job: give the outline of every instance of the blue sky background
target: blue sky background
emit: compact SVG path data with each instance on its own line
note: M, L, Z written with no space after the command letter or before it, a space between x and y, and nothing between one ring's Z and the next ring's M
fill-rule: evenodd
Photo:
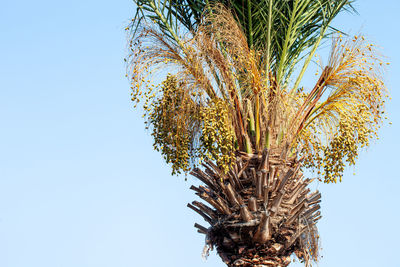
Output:
M130 102L129 84L125 77L124 57L126 52L125 26L134 13L134 4L130 1L23 1L2 0L0 4L0 267L130 267L149 266L178 267L225 266L214 253L205 261L200 257L205 238L193 229L194 222L202 222L200 218L185 206L195 198L189 188L193 179L185 182L183 177L170 177L170 171L157 153L152 150L152 140L144 128L140 114L134 111ZM323 192L322 219L319 224L322 246L320 267L380 266L391 267L400 266L398 255L400 235L398 228L400 217L399 144L396 132L400 132L400 97L397 86L400 82L399 19L400 2L395 0L359 0L356 5L360 15L341 15L336 21L335 25L353 33L363 32L379 46L392 63L385 78L393 99L387 107L393 125L383 127L380 138L360 159L356 168L346 172L343 183L335 185L314 184Z

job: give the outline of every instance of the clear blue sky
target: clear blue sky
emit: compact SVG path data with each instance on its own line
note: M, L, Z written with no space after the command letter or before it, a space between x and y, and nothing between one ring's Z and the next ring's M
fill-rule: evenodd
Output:
M152 151L150 135L145 132L140 114L134 111L130 102L129 84L125 77L124 57L126 41L123 28L133 15L135 5L130 1L25 1L2 0L0 7L0 267L176 267L225 266L214 253L205 263L200 256L205 238L196 232L192 225L202 220L185 206L195 197L188 189L192 181L185 182L183 177L170 177L170 171L156 152ZM353 168L346 173L343 183L335 185L315 184L323 193L322 213L324 217L319 224L322 246L320 267L380 266L391 267L400 266L398 261L400 208L399 142L396 133L400 132L400 95L397 87L400 83L399 22L400 1L394 0L357 0L358 16L342 15L335 24L354 33L361 31L382 47L384 53L392 63L385 77L393 99L387 108L393 125L382 129L380 139L360 158L353 177Z

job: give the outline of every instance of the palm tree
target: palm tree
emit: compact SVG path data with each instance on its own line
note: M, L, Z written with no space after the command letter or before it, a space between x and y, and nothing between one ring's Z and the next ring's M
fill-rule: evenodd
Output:
M369 145L370 140L375 137L381 121L386 95L381 76L383 63L378 56L374 46L360 36L349 38L330 26L333 19L342 11L353 11L350 0L265 0L261 1L239 0L212 1L192 0L179 1L169 0L136 0L137 12L129 28L130 53L126 60L132 84L132 99L135 105L143 100L143 115L154 139L154 146L171 166L173 174L190 173L204 184L190 187L204 202L195 201L187 205L201 216L210 226L194 225L206 237L205 256L214 246L227 266L288 266L293 253L308 266L318 259L319 238L316 223L321 217L320 209L321 195L318 191L310 193L308 186L314 179L303 178L303 170L313 170L317 178L328 183L340 181L345 165L354 165L360 149ZM328 36L333 42L327 65L321 65L319 75L314 87L309 89L299 86L318 48Z

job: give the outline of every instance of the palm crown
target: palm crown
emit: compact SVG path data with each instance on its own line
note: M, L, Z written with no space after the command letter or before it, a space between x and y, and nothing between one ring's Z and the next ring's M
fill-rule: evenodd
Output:
M305 166L318 171L326 182L336 182L342 175L345 163L354 164L360 148L368 145L371 138L375 136L383 113L385 93L384 85L380 76L383 63L376 56L375 46L368 44L361 35L345 41L338 31L330 27L331 22L342 10L353 10L349 0L323 1L315 0L213 1L172 1L137 0L137 13L129 29L131 33L130 42L131 52L128 58L129 73L132 79L133 101L137 102L144 97L144 108L148 126L152 128L155 148L163 154L167 162L172 164L173 173L186 172L204 159L212 159L227 172L236 152L245 152L250 154L260 152L265 148L279 150L285 157L304 156ZM314 87L308 90L299 85L317 49L323 40L333 34L333 43L328 64L321 67L321 73Z

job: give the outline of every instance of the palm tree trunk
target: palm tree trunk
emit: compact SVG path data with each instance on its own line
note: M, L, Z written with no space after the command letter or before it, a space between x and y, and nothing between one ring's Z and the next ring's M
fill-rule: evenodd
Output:
M260 267L270 267L274 266L279 267L285 267L289 265L291 261L290 256L272 256L273 252L270 252L264 255L255 254L256 248L254 248L253 251L247 251L240 254L234 257L238 259L228 262L224 262L230 267L251 267L255 266ZM224 259L223 252L219 252L220 257ZM259 248L258 253L262 252L263 248Z
M270 151L264 150L262 155L257 155L237 152L236 161L230 171L226 174L210 160L203 163L204 171L198 168L194 169L191 174L203 182L205 186L191 187L198 196L211 206L195 201L187 205L198 213L210 224L208 228L195 223L198 232L206 234L206 245L211 249L215 247L224 262L229 266L288 266L290 262L290 257L294 252L299 259L307 263L318 258L318 234L315 224L320 217L319 204L321 195L318 191L309 195L310 191L307 187L311 180L304 179L300 170L301 160L281 158L284 153L280 150Z

